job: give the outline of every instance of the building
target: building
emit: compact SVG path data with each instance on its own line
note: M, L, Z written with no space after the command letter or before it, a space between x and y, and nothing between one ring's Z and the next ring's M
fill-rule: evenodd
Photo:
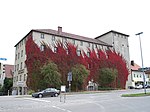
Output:
M118 41L119 42L114 42L115 44L113 45L117 46L116 43L122 43L120 46L124 45L123 51L120 53L124 53L123 56L127 56L125 58L128 64L129 57L128 42L128 35L123 34L118 32L112 31L109 32L94 39L86 37L73 34L64 32L62 31L62 27L58 27L58 30L46 29L34 29L32 30L23 38L15 45L16 49L15 54L15 65L13 83L13 87L17 94L27 94L27 87L26 83L27 77L27 69L25 63L26 58L25 47L26 42L30 35L32 37L34 41L39 47L42 50L44 50L44 46L40 43L43 42L47 44L55 51L56 48L54 47L56 43L56 41L60 41L63 43L69 42L75 45L78 45L77 53L79 56L82 52L82 50L86 53L88 54L89 53L88 49L95 50L96 52L96 49L100 49L104 50L111 49L115 46L113 46L110 41L110 43L106 41L106 43L103 39L103 36L106 37L106 35L109 35L111 41L112 41L111 39L114 38L114 41ZM121 39L116 39L117 37L116 35L120 35L118 37L119 38ZM127 55L125 54L127 51ZM102 41L101 39L102 37Z
M13 75L14 65L12 65L0 63L0 83L2 87L4 84L4 80L6 77L9 78L13 78Z
M135 61L131 61L131 75L130 75L132 83L129 85L129 89L131 87L136 87L134 86L141 84L139 85L143 85L144 84L143 71L142 71L140 66L135 63L133 62ZM146 74L144 70L145 84L146 86L149 82L149 77L147 73Z
M128 67L129 69L130 63L129 48L128 37L130 36L116 31L110 30L112 31L110 31L99 36L94 39L96 39L100 40L109 44L110 45L112 45L114 50L118 53L120 53L126 61Z

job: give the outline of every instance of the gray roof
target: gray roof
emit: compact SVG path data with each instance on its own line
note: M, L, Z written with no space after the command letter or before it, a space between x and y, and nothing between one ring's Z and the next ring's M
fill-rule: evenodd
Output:
M32 32L34 32L32 31L42 33L54 35L62 37L64 37L77 40L81 40L87 42L93 43L106 46L111 47L112 47L112 46L104 42L97 39L95 39L87 37L82 36L69 33L64 32L60 32L60 34L57 30L47 29L34 29L32 30L23 38L15 45L15 47L25 38Z
M69 33L63 32L58 33L58 31L50 29L34 29L31 31L35 31L45 33L59 36L73 39L78 40L80 40L88 42L102 45L111 47L112 46L104 42L97 39L95 39L87 37L82 36Z

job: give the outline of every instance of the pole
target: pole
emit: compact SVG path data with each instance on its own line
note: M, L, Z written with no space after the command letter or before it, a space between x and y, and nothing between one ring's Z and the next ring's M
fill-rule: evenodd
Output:
M69 92L71 92L71 81L69 81Z
M143 67L144 68L143 60L142 47L141 43L141 39L140 35L144 33L142 32L139 33L135 35L139 35L140 48L141 55L142 67L143 79L144 83L143 87L144 85L144 93L146 94L145 79L144 71Z

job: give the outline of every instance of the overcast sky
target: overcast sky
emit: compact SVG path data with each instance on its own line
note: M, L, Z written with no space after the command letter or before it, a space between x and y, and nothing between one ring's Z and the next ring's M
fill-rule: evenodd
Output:
M28 33L32 29L52 29L57 30L57 26L61 26L63 31L66 32L94 38L98 36L111 30L113 30L130 35L129 40L130 55L130 59L134 61L141 66L141 57L140 53L139 40L138 36L135 36L136 33L143 32L141 36L144 61L144 67L150 67L150 50L149 52L150 44L150 32L149 34L150 26L150 11L149 0L0 0L0 58L7 58L7 61L1 61L2 63L9 64L14 64L15 54L15 50L14 45Z

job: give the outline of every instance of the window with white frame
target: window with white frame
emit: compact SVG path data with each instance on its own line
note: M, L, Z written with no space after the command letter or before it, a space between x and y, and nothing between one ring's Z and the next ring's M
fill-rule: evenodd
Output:
M44 35L45 34L41 33L41 39L44 39Z
M55 41L55 37L56 36L52 35L52 41Z
M81 50L77 50L77 56L81 56Z
M88 43L88 47L90 47L90 43Z
M17 70L19 70L19 64L17 64Z
M20 53L18 53L18 60L20 56Z
M22 65L23 63L21 61L20 69L22 69Z
M83 46L83 41L80 41L80 46Z
M90 56L90 52L88 50L87 55L89 58Z
M44 45L41 45L40 48L41 51L44 51L45 47Z
M26 74L24 74L24 81L26 81Z
M72 43L73 44L75 45L75 40L73 38Z
M22 79L22 75L20 75L20 80L19 81L23 80Z
M54 47L54 53L57 53L57 47Z
M23 50L21 50L21 57L23 57Z

